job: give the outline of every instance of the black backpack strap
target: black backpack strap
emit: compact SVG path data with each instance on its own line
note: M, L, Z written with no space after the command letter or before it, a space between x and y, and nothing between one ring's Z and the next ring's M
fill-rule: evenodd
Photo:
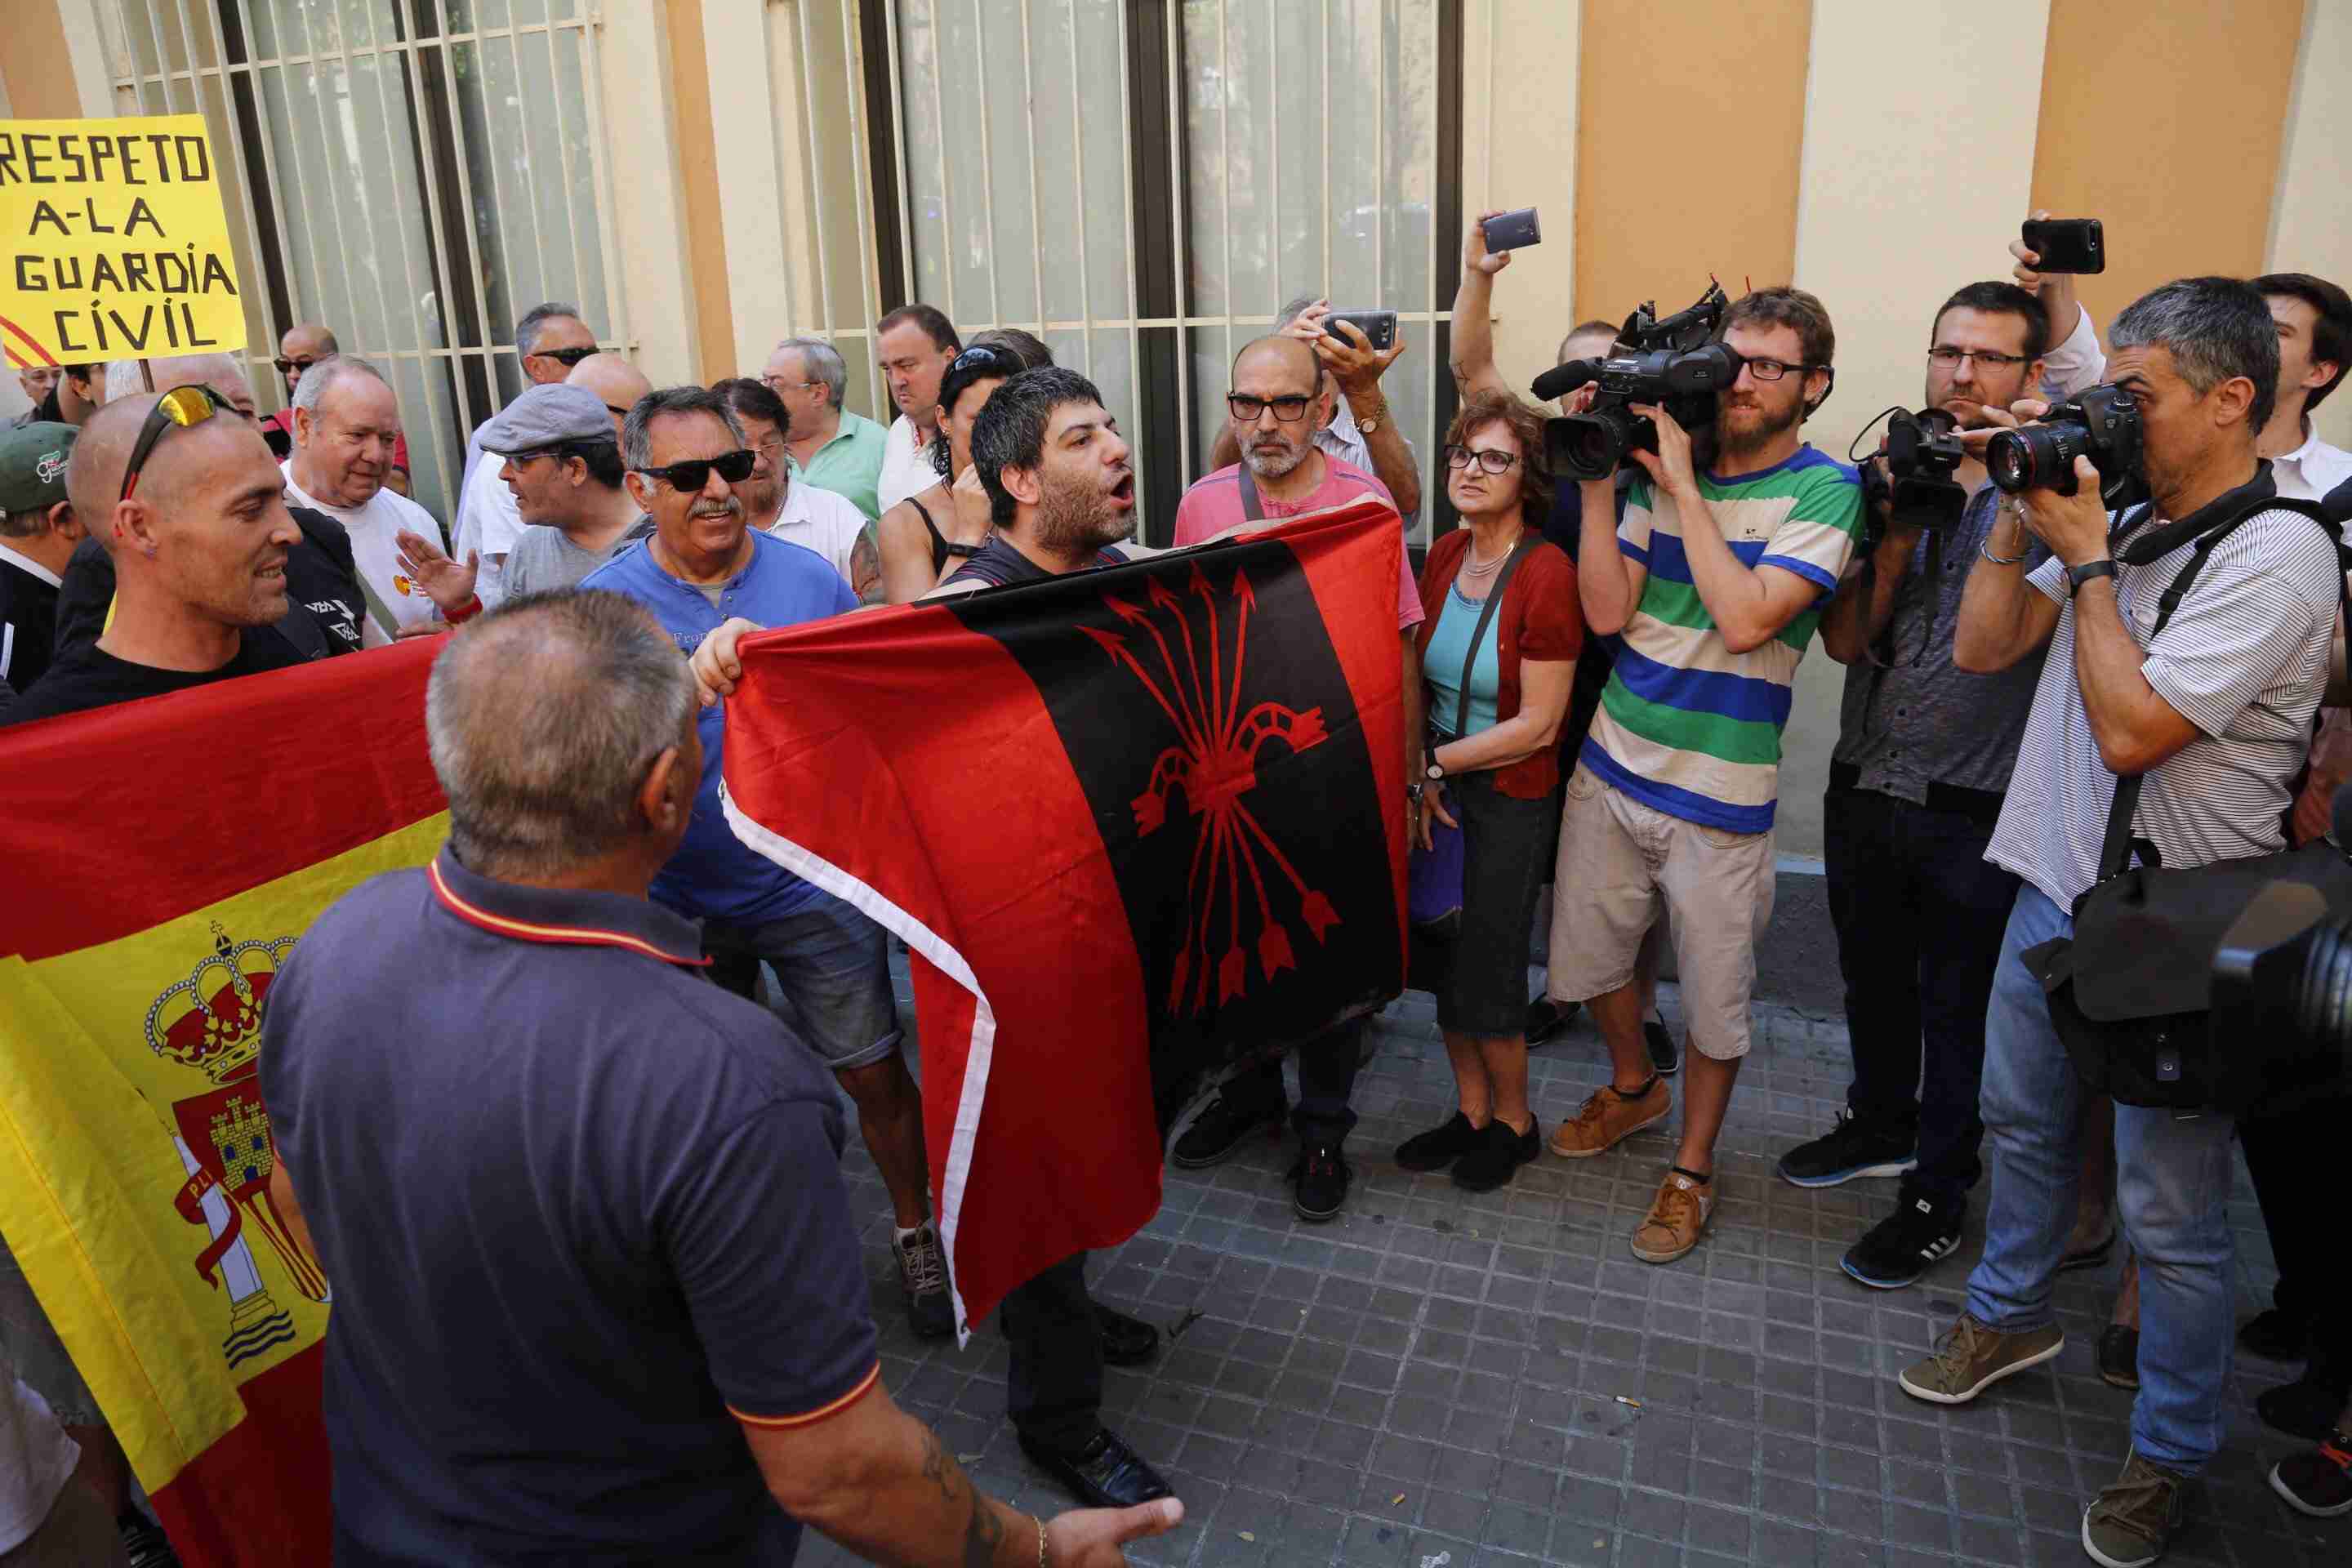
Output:
M1533 543L1539 542L1532 532L1523 531L1486 598L1470 639L1458 687L1454 738L1460 739L1466 731L1470 685L1481 643L1498 609L1508 584ZM1466 546L1463 555L1465 564L1470 552Z

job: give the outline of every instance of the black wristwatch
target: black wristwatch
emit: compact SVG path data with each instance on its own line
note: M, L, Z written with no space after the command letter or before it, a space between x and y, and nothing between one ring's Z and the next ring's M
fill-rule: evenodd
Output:
M1441 782L1446 775L1446 770L1433 757L1427 762L1424 772L1424 778L1431 783Z
M2077 594L2088 582L2102 577L2116 578L2118 569L2116 562L2109 557L2088 562L2068 568L2066 574L2070 587L2070 597Z

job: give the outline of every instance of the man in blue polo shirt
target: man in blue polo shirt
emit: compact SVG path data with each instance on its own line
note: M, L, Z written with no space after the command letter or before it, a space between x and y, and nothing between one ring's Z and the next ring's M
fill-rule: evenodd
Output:
M742 995L756 996L761 963L772 964L782 987L776 1009L833 1070L858 1106L862 1132L894 1205L896 1246L911 1327L919 1337L943 1337L954 1328L943 1250L928 1212L928 1172L919 1091L904 1062L882 931L872 921L740 843L719 805L724 710L712 706L698 721L703 752L699 790L682 845L651 884L654 900L701 922L714 978ZM856 608L857 599L830 563L814 552L750 528L732 485L749 478L754 458L723 398L698 386L650 393L625 417L622 443L627 490L653 521L656 531L589 575L581 585L616 592L645 605L688 657L726 619L739 616L769 626L794 625Z
M334 1288L322 1374L339 1568L532 1563L604 1568L654 1562L788 1566L805 1523L874 1561L1110 1568L1121 1542L1165 1530L1181 1516L1172 1500L1041 1521L981 1496L934 1436L882 1388L875 1330L839 1163L845 1131L834 1086L768 1013L702 982L696 927L646 897L689 828L701 767L693 679L644 609L609 593L512 600L453 637L433 668L425 713L434 767L448 800L449 840L431 865L371 879L314 921L269 987L260 1071L277 1143L271 1200L314 1247Z

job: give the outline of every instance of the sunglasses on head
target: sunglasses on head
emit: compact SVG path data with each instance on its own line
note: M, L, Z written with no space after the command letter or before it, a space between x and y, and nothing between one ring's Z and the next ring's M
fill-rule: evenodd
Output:
M706 487L709 476L714 470L730 484L742 481L751 474L757 463L756 454L750 449L739 449L714 458L684 460L666 466L642 468L633 470L657 479L682 492L698 492Z
M193 426L225 412L236 413L234 406L207 385L189 384L165 391L149 412L130 454L119 498L127 500L133 494L142 468L165 433L171 428Z
M544 357L553 359L569 368L575 367L583 360L600 352L594 345L537 352L524 357Z
M964 350L950 362L947 374L951 375L974 369L1003 367L1018 370L1018 366L1010 354L985 345L977 345Z

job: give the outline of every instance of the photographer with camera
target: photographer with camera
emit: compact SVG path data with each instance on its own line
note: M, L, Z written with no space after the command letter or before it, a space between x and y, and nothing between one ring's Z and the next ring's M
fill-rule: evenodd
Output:
M2279 850L2283 813L2324 685L2341 583L2336 545L2310 516L2281 509L2254 443L2276 397L2278 336L2260 291L2240 279L2200 278L2168 283L2136 300L2113 323L2110 382L2054 410L2021 403L2016 411L2047 422L1991 436L1985 451L1995 482L2021 500L2025 525L2054 556L2032 571L2007 527L1979 552L1963 596L1953 656L1960 668L1990 674L2049 650L1988 858L2024 880L2008 922L1988 1014L1981 1110L1994 1152L1986 1243L1961 1316L1934 1355L1899 1374L1905 1393L1938 1405L1968 1404L1996 1381L2056 1357L2064 1345L2052 1291L2074 1211L2086 1089L2060 1035L2043 978L2050 942L2073 939L2077 905L2100 881L2111 836L2168 868L2201 867ZM2127 1463L2083 1516L2084 1551L2108 1568L2154 1563L2179 1524L2182 1488L2213 1458L2224 1435L2233 1300L2231 1116L2117 1103L2118 1199L2126 1236L2143 1263L2139 1378ZM2112 836L2110 811L2127 787L2137 809Z
M1631 403L1577 428L1612 459L1583 485L1580 594L1589 627L1623 641L1566 796L1556 875L1548 989L1555 1000L1584 1002L1610 1047L1613 1078L1551 1136L1550 1149L1566 1159L1593 1157L1669 1116L1673 1100L1643 1042L1634 959L1662 904L1671 917L1691 1052L1679 1149L1631 1244L1643 1262L1673 1262L1696 1246L1715 1203L1715 1146L1749 1037L1756 942L1769 918L1776 869L1773 838L1780 738L1798 663L1860 532L1860 489L1853 471L1801 441L1800 426L1831 391L1834 329L1820 300L1801 289L1773 287L1747 295L1723 313L1720 342L1637 356L1641 363L1579 387L1570 406L1584 416L1653 374L1681 403L1685 366L1715 378L1714 458L1701 473L1682 422L1659 402ZM1643 469L1617 523L1612 471L1628 452ZM1684 317L1707 314L1717 293Z
M1822 623L1822 647L1847 668L1840 729L1824 803L1827 889L1843 981L1854 1070L1844 1111L1832 1130L1784 1153L1778 1171L1790 1184L1817 1189L1867 1176L1902 1176L1895 1208L1843 1255L1843 1271L1874 1289L1904 1288L1960 1247L1967 1197L1980 1173L1979 1099L1987 1003L2017 877L1984 859L2042 668L2038 654L1991 676L1957 669L1951 649L1968 564L1998 529L2005 556L2020 550L2016 501L1991 486L1979 456L1962 447L1957 431L1986 428L2042 381L2048 321L2041 299L2012 283L1986 281L1961 288L1940 306L1931 328L1922 416L1891 409L1888 451L1864 467L1864 493L1877 542L1845 580ZM2084 381L2051 389L2063 397L2096 380L2103 359L2075 371Z
M1303 296L1289 302L1273 321L1273 333L1307 343L1318 362L1312 442L1318 450L1379 479L1396 502L1402 518L1410 521L1421 510L1421 484L1416 456L1379 385L1381 376L1405 350L1402 336L1385 350L1375 348L1353 321L1326 326L1333 309L1325 298ZM1243 461L1240 441L1230 426L1218 429L1208 467L1213 473Z

